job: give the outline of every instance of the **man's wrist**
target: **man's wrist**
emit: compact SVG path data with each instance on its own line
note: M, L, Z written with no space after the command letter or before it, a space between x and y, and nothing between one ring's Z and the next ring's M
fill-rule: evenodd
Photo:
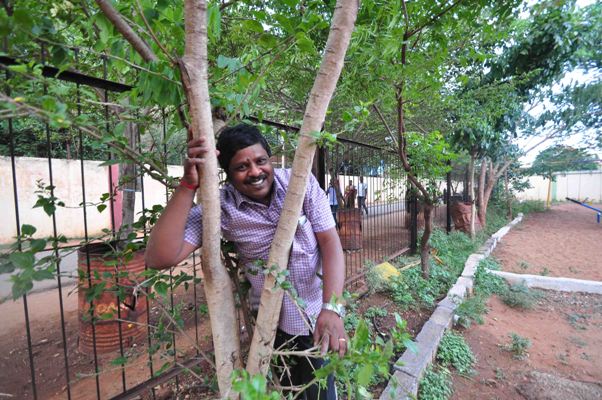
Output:
M187 182L183 179L181 179L179 185L180 186L190 190L196 191L197 190L199 186L198 184L194 185Z
M344 318L346 313L345 307L341 304L323 303L322 306L322 310L325 310L333 312L339 316L340 318Z

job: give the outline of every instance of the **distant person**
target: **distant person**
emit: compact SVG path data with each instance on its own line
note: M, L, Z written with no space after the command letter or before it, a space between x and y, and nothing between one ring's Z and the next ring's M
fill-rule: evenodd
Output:
M349 184L346 188L344 197L346 208L355 208L355 201L357 193L357 191L354 185L353 184L352 180L349 180Z
M339 204L338 206L337 192L332 179L331 180L327 189L327 194L331 211L332 214L336 224L338 225L336 214L338 210Z
M358 195L358 207L361 211L362 207L365 211L367 216L368 215L368 211L365 201L366 203L366 198L368 187L368 185L363 182L363 177L360 177L357 191Z

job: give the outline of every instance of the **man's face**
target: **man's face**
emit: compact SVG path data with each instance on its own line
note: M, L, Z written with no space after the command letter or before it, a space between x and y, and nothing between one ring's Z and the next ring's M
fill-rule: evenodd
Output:
M269 157L266 150L258 143L242 149L238 151L230 161L229 170L229 179L232 185L241 193L254 200L265 204L269 204L272 187L274 178L273 173L273 168Z

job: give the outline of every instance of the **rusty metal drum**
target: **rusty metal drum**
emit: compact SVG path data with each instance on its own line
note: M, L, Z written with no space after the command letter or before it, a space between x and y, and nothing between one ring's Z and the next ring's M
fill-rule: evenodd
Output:
M341 244L344 250L360 250L363 246L362 223L362 215L360 209L350 208L352 209L343 209L338 211L337 215L339 226L340 226L339 233Z
M126 261L114 258L111 251L112 246L105 243L93 243L78 249L78 272L79 276L78 295L79 335L78 350L84 353L93 353L95 339L96 351L100 353L106 353L120 348L120 341L124 348L131 346L139 337L146 333L147 317L147 304L145 298L135 299L134 287L145 267L143 250L135 251L131 260ZM92 293L98 287L98 294L93 297ZM118 297L118 291L123 295ZM88 275L88 258L89 260L89 271Z

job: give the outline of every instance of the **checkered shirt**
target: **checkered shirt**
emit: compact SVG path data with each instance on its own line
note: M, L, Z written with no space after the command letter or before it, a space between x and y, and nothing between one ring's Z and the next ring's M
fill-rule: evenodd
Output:
M315 321L321 309L322 301L321 260L315 233L325 231L335 226L326 194L319 186L315 178L310 174L308 185L288 264L289 278L299 296L305 303L305 310L301 311L288 294L285 294L279 320L279 328L290 335L306 335L310 333L306 321ZM254 201L238 191L229 182L221 190L221 207L222 213L221 224L223 237L235 245L248 280L251 284L250 300L253 310L258 308L265 277L257 266L258 259L267 262L270 248L283 206L286 191L291 175L291 170L274 169L274 188L269 206ZM202 213L200 205L191 207L185 230L185 241L199 247L202 242Z

